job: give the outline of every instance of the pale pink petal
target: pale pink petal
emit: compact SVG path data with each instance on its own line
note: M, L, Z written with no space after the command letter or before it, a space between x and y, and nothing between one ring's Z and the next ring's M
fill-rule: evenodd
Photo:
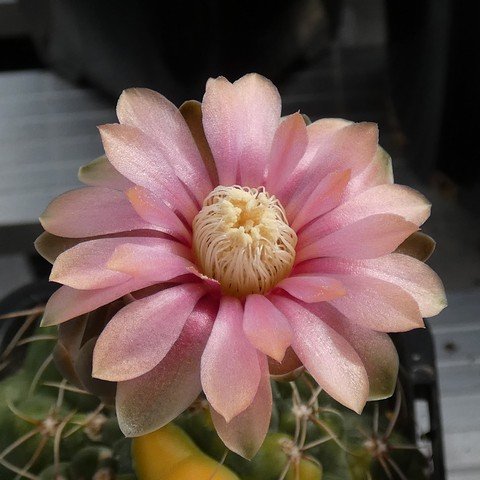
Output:
M87 239L88 238L75 239L56 236L44 231L35 241L34 244L36 250L43 258L52 264L60 254Z
M166 289L143 299L134 301L123 308L113 317L102 332L97 342L94 353L92 375L97 378L113 381L123 381L138 377L152 370L165 356L177 340L188 318L198 301L204 294L204 288L198 284L186 284Z
M330 140L333 135L346 126L354 124L351 121L339 118L322 118L313 122L307 126L308 143L306 151L297 169L298 173L303 172L310 166L316 155L320 147Z
M333 398L359 414L362 410L369 395L369 386L367 373L360 358L352 346L339 334L315 315L295 301L272 294L272 301L287 317L292 327L294 334L292 345L294 350L304 365L320 386Z
M144 188L138 186L129 189L126 194L132 206L140 217L144 219L145 221L157 226L160 230L188 243L191 244L191 240L192 234L172 209L164 203L162 199ZM190 221L194 218L187 219Z
M116 409L119 425L124 435L128 437L144 435L162 427L174 419L194 402L201 392L200 369L201 356L211 331L216 314L215 305L210 299L200 301L190 315L178 339L162 361L149 372L137 378L117 383Z
M334 308L326 303L305 306L349 342L359 356L367 372L369 383L369 400L379 400L390 397L395 389L398 375L399 361L395 346L387 333L379 332L363 327L350 321Z
M399 286L411 295L417 303L423 317L431 317L436 315L442 311L447 305L447 301L444 287L438 275L427 265L421 261L409 256L395 253L381 258L364 261L364 267L368 275L387 281Z
M194 265L187 267L188 271L195 276L200 279L201 279L205 286L213 293L217 296L221 294L221 286L219 281L205 275L199 271L196 265Z
M170 164L178 177L189 189L200 204L213 188L207 170L188 127L183 117L176 106L159 93L145 88L131 88L124 91L120 97L117 106L117 115L121 123L138 128L155 141L157 146L158 156L162 161Z
M338 206L342 200L346 188L350 180L351 170L332 172L322 179L310 196L303 205L295 216L291 226L296 232L311 221Z
M113 124L99 126L99 128L105 150L110 161L117 170L134 183L147 189L159 196L170 205L174 205L184 212L198 212L198 207L190 197L185 187L178 177L173 168L164 157L163 152L159 150L157 143L137 128L125 125Z
M123 245L118 246L113 253L107 263L108 268L128 275L129 276L145 278L157 282L164 282L178 276L190 273L188 268L194 266L192 262L186 258L191 256L175 245L175 249L170 248L165 248L165 244L160 243L157 245L143 245L123 242Z
M303 248L299 249L296 258L296 263L313 258L330 256L335 257L360 258L374 258L393 252L409 235L418 230L417 225L407 221L396 215L381 214L370 216L331 233Z
M375 156L370 164L361 172L356 175L349 183L345 193L345 199L349 199L370 188L378 185L387 184L393 184L394 180L392 164L392 160L390 156L382 147L378 146Z
M101 187L86 187L64 193L52 201L40 218L40 222L45 230L57 236L76 238L110 234L120 232L145 229L152 229L156 231L156 227L143 220L135 211L123 192Z
M347 295L330 301L331 304L353 322L357 323L364 327L379 331L390 332L400 332L425 327L422 318L418 305L411 295L397 285L371 277L356 278L346 275L334 275L341 280L347 291Z
M144 279L132 279L118 285L101 289L91 290L79 290L66 286L62 286L51 296L46 305L42 321L42 326L56 325L88 312L92 311L99 307L111 302L127 294L151 285L151 281Z
M397 185L380 185L370 189L332 210L306 227L300 234L298 248L308 245L317 239L350 224L373 215L388 214L397 215L419 226L430 216L431 205L422 194L408 187Z
M107 262L116 248L127 241L125 238L106 238L83 242L69 249L58 256L53 266L50 277L50 281L61 283L77 289L85 290L98 289L120 284L130 279L131 275L127 273L123 273L119 271L112 271L107 268Z
M306 274L302 275L297 275L288 277L277 284L277 287L286 291L291 295L307 303L313 303L331 300L342 296L346 294L346 290L340 281L332 277L313 274Z
M247 74L232 84L222 77L208 80L202 106L204 130L218 170L220 184L227 186L238 183L249 186L259 186L263 184L267 162L275 132L280 121L281 105L280 97L276 88L268 79L256 74Z
M259 354L259 362L261 370L261 377L257 392L250 406L245 410L227 423L223 417L211 407L211 414L213 423L218 434L228 449L247 459L251 459L257 452L263 443L269 428L270 421L272 410L272 394L267 361L264 355Z
M289 178L305 152L307 145L307 130L304 119L300 113L295 113L285 118L280 124L276 131L268 161L267 167L266 188L269 193L274 194L279 191L281 191L284 184Z
M133 185L130 181L118 172L108 160L106 156L104 155L79 168L78 179L83 183L90 186L105 187L123 191L129 188Z
M254 347L278 361L282 362L286 349L291 345L292 332L289 323L283 314L277 310L264 295L248 295L245 302L244 310L243 327L245 334Z
M352 281L357 281L360 286L365 277L372 277L391 283L400 287L411 295L417 303L423 317L430 317L438 314L447 304L444 287L438 275L426 264L410 256L395 253L378 258L363 260L339 259L327 258L312 260L296 267L295 272L303 273L322 272L328 274L339 274L351 276Z
M206 139L202 121L202 107L200 102L196 100L187 100L178 108L188 126L198 149L201 155L213 186L218 185L218 176L215 164L211 150Z
M324 140L320 145L315 155L307 166L300 164L296 172L292 176L290 182L286 185L285 194L282 194L282 200L287 200L284 205L291 218L300 210L320 181L330 173L337 171L351 170L352 176L363 170L373 159L377 149L378 141L378 129L376 125L371 123L348 124L342 128L338 128L332 133L328 130Z
M221 300L220 307L212 332L202 357L201 366L201 376L203 389L208 400L216 411L224 417L227 422L246 409L252 402L256 394L261 376L257 353L256 349L250 344L243 331L243 309L239 299L224 296Z

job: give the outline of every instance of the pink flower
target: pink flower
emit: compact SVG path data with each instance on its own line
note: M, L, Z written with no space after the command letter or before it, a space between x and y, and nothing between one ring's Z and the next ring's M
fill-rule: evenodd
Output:
M359 413L368 399L390 396L398 370L397 354L387 332L400 332L424 326L422 318L435 315L447 305L441 281L421 260L393 251L429 217L430 205L422 195L407 187L393 184L390 158L378 145L377 125L370 123L353 123L338 119L322 119L307 126L299 112L281 119L281 98L271 81L252 73L231 84L225 78L209 79L202 104L187 101L179 110L161 95L147 89L129 89L121 95L117 108L119 123L99 127L106 155L80 170L80 179L89 186L65 193L52 202L40 220L46 231L38 248L54 262L51 279L64 285L49 299L43 324L59 324L126 295L130 302L113 317L101 334L94 350L93 376L118 383L116 405L121 428L128 437L147 433L169 422L191 404L203 389L209 402L217 431L229 448L249 458L258 450L268 429L272 402L267 357L281 361L290 346L321 387L338 401Z

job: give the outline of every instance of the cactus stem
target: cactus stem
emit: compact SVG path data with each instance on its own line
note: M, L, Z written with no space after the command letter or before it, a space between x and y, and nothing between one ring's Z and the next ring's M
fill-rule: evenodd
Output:
M90 396L94 396L91 393L74 386L66 384L66 385L62 387L62 383L60 382L47 382L42 382L42 386L47 386L57 388L62 388L66 391L82 394Z
M17 347L30 343L32 343L38 341L53 340L57 340L57 336L53 335L34 335L36 336L27 337L18 341L17 343Z
M28 472L24 472L19 468L4 459L0 459L0 465L1 465L11 471L19 475L22 475L27 478L31 480L37 480L40 478Z
M59 474L60 454L60 444L62 436L62 432L67 424L73 417L76 413L76 411L72 411L71 413L66 416L58 426L55 433L54 440L54 446L53 450L54 456L54 462L55 474L57 475Z
M0 360L6 360L10 354L16 347L18 342L33 323L38 317L38 313L32 314L26 318L24 322L20 327L14 336L5 348L1 355Z
M319 427L327 432L331 437L334 442L344 451L348 453L351 453L348 449L328 425L312 414L309 419Z
M28 316L41 314L45 311L45 306L43 305L31 309L12 312L0 315L0 320Z
M395 471L401 480L408 480L396 462L391 458L387 458L387 461Z
M46 445L48 441L48 437L43 437L40 441L35 451L32 456L22 469L14 480L20 479L21 478L27 475L25 475L34 464L41 454Z
M32 424L33 425L40 425L40 421L29 416L20 411L8 398L6 402L7 407L14 415L28 423Z
M84 421L80 422L75 422L76 426L69 430L64 436L64 438L67 438L82 428L86 427L92 420L96 418L99 413L104 409L105 405L101 402L96 409L89 415L88 415Z
M44 361L40 366L37 371L33 379L28 392L28 396L31 396L34 392L37 385L42 375L46 369L53 360L53 354L49 354Z
M400 412L402 396L401 384L397 380L397 391L394 408L393 415L384 434L384 439L388 439L392 433L398 419Z
M384 470L384 471L387 476L388 480L394 480L394 478L391 471L389 466L385 459L381 456L377 458L379 459L378 460Z
M302 449L304 451L314 448L318 446L331 440L333 438L329 435L327 435L309 443L303 446Z
M57 410L60 409L63 403L64 397L65 388L67 381L68 380L64 379L60 382L60 388L59 386L57 398L56 405Z
M25 442L34 436L39 432L39 428L35 428L25 434L17 439L16 441L12 443L7 447L0 453L0 461L3 461L7 455Z

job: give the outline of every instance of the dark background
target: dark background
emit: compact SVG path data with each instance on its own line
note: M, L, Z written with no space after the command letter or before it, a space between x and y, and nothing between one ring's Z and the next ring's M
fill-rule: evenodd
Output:
M256 71L269 77L280 87L299 95L318 92L317 99L309 98L305 110L312 116L351 116L377 107L377 118L361 118L377 121L386 129L387 113L395 119L399 134L403 135L409 163L423 179L435 181L474 208L478 207L480 164L476 139L476 117L479 105L478 81L479 75L478 2L458 2L447 0L384 1L380 0L266 0L259 2L236 0L179 1L175 2L72 0L20 0L4 2L1 25L4 32L0 44L0 69L5 70L48 66L74 82L92 85L115 99L124 88L134 85L152 87L178 103L187 98L201 98L206 77L221 75L234 79L249 71ZM324 68L326 76L309 85L295 84L294 76L300 72L313 71ZM340 90L344 97L340 103L334 101ZM14 9L17 14L17 29L12 22ZM328 79L329 70L338 78ZM349 73L356 68L360 76Z

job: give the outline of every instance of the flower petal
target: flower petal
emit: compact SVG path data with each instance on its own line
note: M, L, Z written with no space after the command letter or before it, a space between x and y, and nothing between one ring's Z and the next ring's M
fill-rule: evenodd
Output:
M224 417L227 422L246 409L252 402L256 394L260 379L260 369L256 350L250 343L243 332L242 324L243 318L243 310L240 301L233 297L224 296L221 300L220 307L212 332L202 357L201 366L201 376L203 389L208 400L216 411Z
M126 194L132 206L140 217L151 224L155 225L158 229L191 245L191 232L185 226L173 210L165 204L163 200L149 191L141 187L136 186L129 189ZM186 220L193 221L193 217Z
M61 283L80 290L87 290L98 289L117 285L130 279L132 275L118 271L113 271L107 268L107 262L116 248L127 241L125 238L106 238L83 242L71 248L59 255L54 264L50 276L50 281Z
M51 296L46 305L42 321L42 326L56 325L93 310L101 306L111 302L129 293L151 285L151 281L143 279L132 279L118 285L101 289L91 290L80 290L65 286L61 287Z
M285 315L291 324L294 334L292 345L294 350L309 372L326 392L336 400L358 413L361 412L368 398L369 388L367 373L360 358L352 346L339 334L315 315L295 301L287 298L274 295L272 301Z
M307 303L313 303L331 300L342 296L346 294L346 290L340 281L332 277L312 274L298 275L288 277L277 284L277 287L283 289L293 296Z
M294 272L305 273L323 272L325 274L338 275L348 275L350 278L349 282L356 282L360 287L366 278L375 278L396 285L412 296L417 303L423 317L430 317L438 314L447 304L444 287L438 275L426 264L412 257L397 253L393 253L379 258L362 260L323 258L306 262L296 268Z
M319 149L323 145L328 141L331 141L332 136L345 127L354 123L351 121L339 118L321 118L307 125L308 144L305 154L298 167L298 173L303 172L312 164Z
M204 131L216 163L220 184L226 186L232 185L240 181L242 185L263 185L266 166L275 131L280 121L281 105L280 97L276 88L268 79L256 74L247 74L232 84L222 77L208 80L202 106Z
M351 322L339 312L326 303L305 306L349 342L359 356L367 372L369 383L369 400L380 400L390 397L395 390L398 373L399 363L398 355L394 345L388 334L372 330Z
M352 321L364 327L379 331L390 332L400 332L425 327L418 305L411 295L397 285L375 278L366 277L356 278L346 275L334 275L344 283L348 295L330 301L331 304Z
M132 183L117 171L109 161L105 155L104 155L79 168L78 179L83 183L90 186L105 187L122 191L131 187Z
M322 257L375 258L392 252L410 235L419 229L414 223L408 222L401 217L396 215L381 214L371 216L360 220L325 236L305 247L297 250L296 263L313 258Z
M355 175L349 183L347 190L345 194L345 198L352 198L364 191L375 186L385 184L393 184L394 180L392 164L392 160L389 154L380 146L378 146L377 151L372 161L368 164L364 170Z
M430 216L431 205L424 196L411 188L400 185L380 185L370 189L332 210L306 227L300 234L298 249L312 243L317 239L326 235L331 232L373 215L388 214L401 216L406 220L420 226Z
M291 346L286 349L285 355L281 363L276 361L271 358L268 358L269 368L270 374L273 379L280 381L290 381L298 376L299 372L302 373L304 369L303 365L294 351Z
M304 165L303 160L293 174L286 188L285 198L289 198L285 205L288 212L294 216L307 200L321 180L329 174L335 171L351 170L352 177L362 170L371 162L375 155L378 143L378 127L372 123L348 123L341 128L327 129L320 137L324 139L319 144L318 149L308 165Z
M339 205L349 182L351 174L350 170L332 172L323 178L295 216L293 216L292 228L297 231L305 225L316 218L326 213Z
M202 107L201 103L195 100L189 100L182 104L179 109L187 124L207 169L212 185L219 185L218 175L212 153L207 141L204 130L202 120Z
M115 383L102 380L92 377L92 361L93 353L98 337L92 337L82 345L75 360L75 370L79 377L84 389L106 401L113 403L113 399L115 398L116 387Z
M429 236L422 232L419 231L414 233L410 236L401 244L397 248L395 252L398 253L408 255L421 261L426 262L430 257L434 251L436 246L436 242Z
M174 419L187 408L191 405L201 392L200 369L201 356L211 331L216 312L214 303L209 299L200 301L190 315L178 339L162 361L150 371L139 377L118 383L116 399L116 409L119 425L124 435L128 437L144 435L162 427Z
M263 443L269 428L271 414L272 412L272 394L269 376L267 358L263 355L259 354L259 362L261 370L261 377L257 392L250 406L245 410L227 423L223 417L211 407L211 414L213 422L218 434L228 449L247 459L251 459L257 452Z
M327 213L321 218L307 227L302 234L302 243L309 244L309 237L314 239L327 233L372 215L385 214L398 215L413 223L420 225L427 219L430 214L431 205L424 196L411 188L400 185L379 185L368 190Z
M110 321L101 334L95 347L93 362L93 376L101 379L113 381L123 381L138 377L153 369L165 356L177 340L183 328L188 317L205 291L200 284L187 284L166 289L143 299L134 301L120 310Z
M265 296L256 294L247 296L244 307L243 328L246 336L255 348L278 361L282 362L286 350L291 344L292 333L291 328L287 320L283 314L277 310Z
M194 266L192 262L186 258L190 256L188 251L185 252L181 249L182 245L172 243L172 245L159 243L158 245L144 245L124 242L115 249L107 264L108 268L135 277L139 277L151 280L157 282L164 282L178 276L190 273L188 268Z
M119 98L117 106L117 116L122 124L136 127L154 140L157 146L157 155L165 162L170 164L178 177L189 189L200 204L213 188L206 169L186 122L176 106L159 93L145 88L131 88L124 91Z
M185 187L178 177L173 168L165 157L163 152L152 138L136 128L131 126L115 124L108 124L99 127L105 151L110 161L117 170L134 183L145 188L158 195L162 195L162 199L170 205L175 205L182 211L195 215L199 208L190 197Z
M56 236L44 231L35 241L34 244L36 250L43 258L52 264L60 254L85 240L89 240L86 238L75 239Z
M275 133L267 165L266 190L274 194L281 190L283 186L290 176L304 154L306 149L308 140L305 122L301 114L297 112L286 117L279 125Z
M52 201L40 218L41 224L48 232L61 237L78 238L110 234L120 232L144 229L152 229L156 231L156 227L144 221L134 210L123 192L106 188L96 187L86 187L64 193Z

